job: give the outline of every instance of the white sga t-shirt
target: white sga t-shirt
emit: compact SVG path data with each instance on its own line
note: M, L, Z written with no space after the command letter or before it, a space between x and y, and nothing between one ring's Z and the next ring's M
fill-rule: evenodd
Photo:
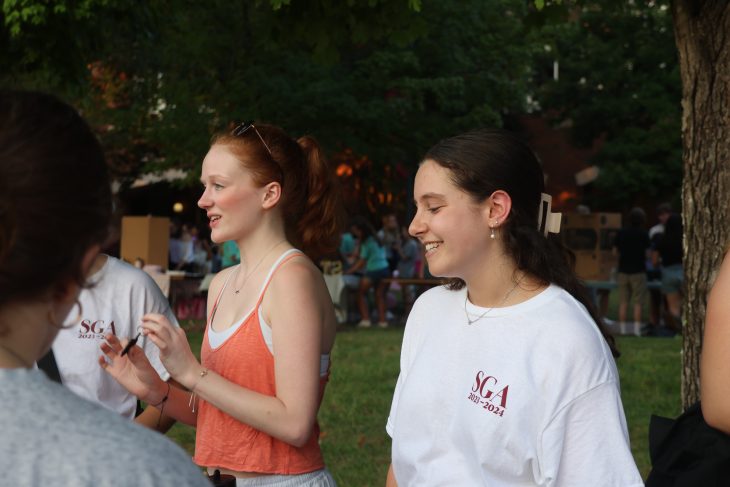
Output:
M90 278L91 288L82 290L79 297L83 313L74 327L61 330L53 344L53 351L63 384L78 395L102 405L130 419L134 418L137 399L99 366L98 359L102 354L100 347L105 335L110 333L122 338L132 339L135 335L145 313L157 313L165 315L174 326L179 326L166 298L154 281L147 273L113 257L109 257L103 267ZM169 380L169 375L159 359L159 350L153 342L141 336L137 343L143 350L163 380ZM73 320L78 310L75 306L67 320Z
M418 298L408 319L401 352L401 368L386 429L393 440L392 461L398 487L465 486L643 486L642 481L631 454L615 364L607 345L584 307L560 287L551 286L538 295L518 305L494 309L473 324L468 326L464 311L466 290L450 291L443 287L433 288ZM468 302L466 306L473 319L487 311Z

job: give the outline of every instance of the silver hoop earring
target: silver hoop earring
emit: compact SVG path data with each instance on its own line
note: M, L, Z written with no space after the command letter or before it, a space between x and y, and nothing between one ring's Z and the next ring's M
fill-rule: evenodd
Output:
M76 299L75 304L78 308L78 314L69 324L64 326L62 322L60 323L56 316L53 307L48 312L48 319L51 324L54 328L61 329L66 329L73 328L79 322L82 317L83 311L82 305L78 299Z

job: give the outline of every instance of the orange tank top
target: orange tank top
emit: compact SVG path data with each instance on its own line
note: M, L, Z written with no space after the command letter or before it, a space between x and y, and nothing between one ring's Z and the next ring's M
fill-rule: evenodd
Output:
M196 445L193 461L200 466L217 466L236 471L255 472L285 475L303 474L325 468L319 445L319 427L316 419L311 437L303 447L295 447L235 419L200 398L198 407ZM201 348L201 361L203 366L236 384L265 395L275 396L276 388L273 356L267 346L262 334L258 311L271 279L281 265L300 253L285 257L270 273L257 302L250 314L233 334L215 349L210 346L208 331L225 285L217 297L209 317ZM320 377L319 400L321 402L329 375L329 369L325 375Z

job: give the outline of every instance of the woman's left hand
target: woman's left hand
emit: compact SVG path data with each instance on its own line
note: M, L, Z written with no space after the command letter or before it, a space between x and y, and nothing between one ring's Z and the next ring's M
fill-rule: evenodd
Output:
M168 373L179 383L188 388L192 387L194 382L202 367L192 352L184 330L180 327L174 327L165 316L158 314L146 314L142 320L143 334L159 347L160 352L159 356Z

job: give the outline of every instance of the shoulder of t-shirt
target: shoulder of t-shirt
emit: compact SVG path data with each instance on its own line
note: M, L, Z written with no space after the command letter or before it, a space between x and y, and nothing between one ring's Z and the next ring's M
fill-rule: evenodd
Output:
M545 292L545 298L535 307L530 310L530 315L541 322L547 329L562 330L573 330L564 337L566 341L587 339L593 341L597 338L604 340L595 322L584 305L562 287L552 284ZM570 349L566 344L566 350Z
M130 280L134 282L148 279L154 281L148 273L143 270L133 266L133 265L114 257L109 256L106 266L106 274L115 279L123 278L126 280Z
M565 312L575 313L575 319L583 321L583 320L593 322L593 320L585 306L577 299L565 289L556 285L551 285L549 289L552 293L549 300L546 300L543 304L543 306L553 309ZM542 316L540 317L550 319L550 317ZM552 316L557 319L561 318L558 316Z
M146 291L153 294L157 298L164 297L161 290L152 277L147 272L119 259L113 257L109 257L105 278L109 278L113 279L117 285L123 286L135 289L143 288Z
M444 301L450 299L454 299L455 295L458 291L449 290L445 285L441 285L430 288L420 295L415 301L410 312L409 319L415 322L420 321L422 317L432 316L435 310L443 309Z
M551 299L545 301L546 310L542 313L538 307L534 312L545 325L546 332L558 335L562 350L570 350L570 354L565 354L566 358L578 366L582 363L586 366L590 363L608 372L607 380L615 380L615 362L608 346L597 325L583 304L565 290L557 286L553 286L557 291ZM596 361L597 356L601 359Z
M45 397L53 397L53 404L46 409L51 412L45 419L53 424L53 432L74 454L74 459L87 467L91 467L92 471L113 472L121 476L125 471L130 475L129 482L119 481L113 485L148 485L143 482L137 483L137 478L134 473L139 471L158 472L162 484L167 484L170 479L175 480L168 485L207 485L203 482L197 482L197 476L200 472L192 463L189 456L178 446L166 437L127 420L101 406L81 398L59 384L50 381L39 372L30 376L30 380L25 381L25 392L41 400ZM113 452L113 461L102 466L95 464L91 465L84 459L97 459L100 452Z
M139 304L145 308L144 313L156 313L165 314L174 325L178 324L170 307L168 300L153 278L146 272L116 258L110 257L107 265L105 279L113 279L115 292L127 292L134 293L138 300ZM143 300L141 296L145 296Z
M134 479L133 472L142 471L151 472L155 471L160 476L159 480L170 485L206 485L201 480L205 480L200 471L192 462L190 456L177 445L166 437L118 416L105 410L98 411L99 420L94 422L94 427L82 432L87 434L87 439L81 441L97 451L114 451L114 462L122 469L127 469L132 476L130 480ZM199 474L201 482L194 482ZM144 485L144 483L136 484L132 481L129 485ZM94 419L87 416L85 420ZM164 464L164 468L159 467Z

